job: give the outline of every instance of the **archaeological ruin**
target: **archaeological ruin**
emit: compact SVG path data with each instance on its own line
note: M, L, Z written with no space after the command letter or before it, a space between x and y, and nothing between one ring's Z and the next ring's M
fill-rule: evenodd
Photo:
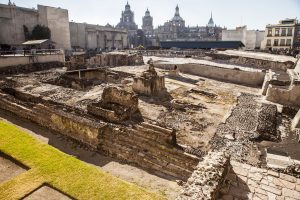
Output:
M109 168L107 163L97 165L122 179L140 185L158 193L163 190L166 199L188 200L209 199L300 199L300 58L256 52L234 51L210 51L202 50L185 52L140 50L142 51L120 51L91 55L83 54L70 56L66 60L63 52L57 52L50 55L18 56L0 56L0 118L23 120L32 127L50 131L46 138L50 138L48 143L62 150L54 143L71 143L72 151L78 158L91 163L98 163L98 154L119 164ZM79 152L84 148L94 155L84 159ZM59 139L52 143L54 136Z

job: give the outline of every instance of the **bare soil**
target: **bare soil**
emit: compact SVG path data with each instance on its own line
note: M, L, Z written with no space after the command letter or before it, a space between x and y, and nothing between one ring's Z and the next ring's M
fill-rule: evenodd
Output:
M6 156L2 154L2 156L0 153L0 183L7 181L13 178L26 171L26 170L24 167L20 166L11 159Z

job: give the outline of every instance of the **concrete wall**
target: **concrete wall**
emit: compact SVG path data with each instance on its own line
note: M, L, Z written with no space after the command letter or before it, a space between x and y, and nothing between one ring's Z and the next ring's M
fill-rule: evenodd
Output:
M296 106L300 106L300 85L293 85L288 88L279 86L269 85L269 87L267 91L266 98L267 100L278 103L283 105Z
M226 68L217 67L213 66L209 66L198 64L177 64L178 68L179 68L180 72L190 74L196 75L222 81L238 84L250 86L255 87L261 87L264 81L265 73L266 72L258 71L244 71L236 69ZM174 63L173 65L169 64L155 64L155 67L157 67L170 70L174 68Z
M6 56L8 57L1 56L0 59L0 68L13 66L22 65L26 65L36 63L43 63L58 62L65 63L65 58L64 54L54 54L52 55L44 55L26 56Z
M124 30L120 29L116 29L112 27L108 26L104 26L94 25L83 23L78 23L70 22L71 46L74 47L80 47L86 49L94 49L98 48L99 49L103 49L107 48L110 49L114 47L120 49L126 48L128 45L127 37L127 32Z
M262 40L264 39L264 31L252 30L247 30L247 29L246 25L245 27L237 27L236 30L223 30L222 33L222 40L225 41L240 41L244 44L246 49L251 49L260 48Z
M69 20L68 10L64 9L51 7L47 6L38 5L39 20L39 24L47 26L51 31L51 39L56 43L54 47L69 50L71 49L70 35Z
M34 27L39 24L44 25L49 27L51 31L51 38L55 43L56 48L69 49L71 48L70 41L69 19L68 15L68 11L64 9L38 5L38 10L0 4L0 44L19 45L26 41L25 40L23 25L25 25L29 29L30 33Z
M24 42L25 40L23 25L27 26L27 27L31 32L33 28L33 27L38 24L38 19L39 15L37 11L32 9L28 9L19 7L5 5L0 3L0 44L18 45Z

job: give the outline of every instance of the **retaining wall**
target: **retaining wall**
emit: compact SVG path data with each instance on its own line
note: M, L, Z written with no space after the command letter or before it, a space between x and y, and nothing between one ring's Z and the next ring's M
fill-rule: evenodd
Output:
M23 65L27 65L35 63L49 63L54 62L65 63L65 57L63 53L60 54L44 55L24 56L0 56L0 68L14 66Z
M249 71L244 71L238 68L224 68L213 66L204 65L198 64L176 64L180 71L180 72L190 74L196 75L213 79L221 81L227 82L244 85L254 87L261 87L264 81L265 73L266 72L257 70ZM162 64L158 63L160 64L155 64L155 68L156 67L164 69L173 70L175 64Z
M207 55L213 58L213 60L219 61L223 63L227 63L240 65L259 69L267 69L278 70L287 71L285 70L290 69L294 68L295 63L291 61L279 62L278 61L266 60L257 58L253 58L240 56L230 55L219 53L208 53L205 55Z
M144 123L135 125L131 128L124 126L105 123L91 117L73 113L70 111L64 111L56 105L47 105L51 102L40 101L44 104L36 104L36 97L30 97L30 95L23 96L19 94L15 97L4 93L0 93L0 109L8 111L18 116L29 120L40 125L56 131L88 145L93 148L112 157L118 158L130 163L141 167L159 175L169 175L178 179L187 180L192 173L199 161L198 157L185 153L183 149L174 144L174 133L170 130Z

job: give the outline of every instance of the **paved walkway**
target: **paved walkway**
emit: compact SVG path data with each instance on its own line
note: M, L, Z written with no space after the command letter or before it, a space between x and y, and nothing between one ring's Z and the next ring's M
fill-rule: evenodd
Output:
M300 200L300 180L292 176L264 169L253 167L249 165L244 164L233 161L231 161L232 169L229 173L225 182L225 186L221 190L221 199L226 200L252 199L255 200Z

